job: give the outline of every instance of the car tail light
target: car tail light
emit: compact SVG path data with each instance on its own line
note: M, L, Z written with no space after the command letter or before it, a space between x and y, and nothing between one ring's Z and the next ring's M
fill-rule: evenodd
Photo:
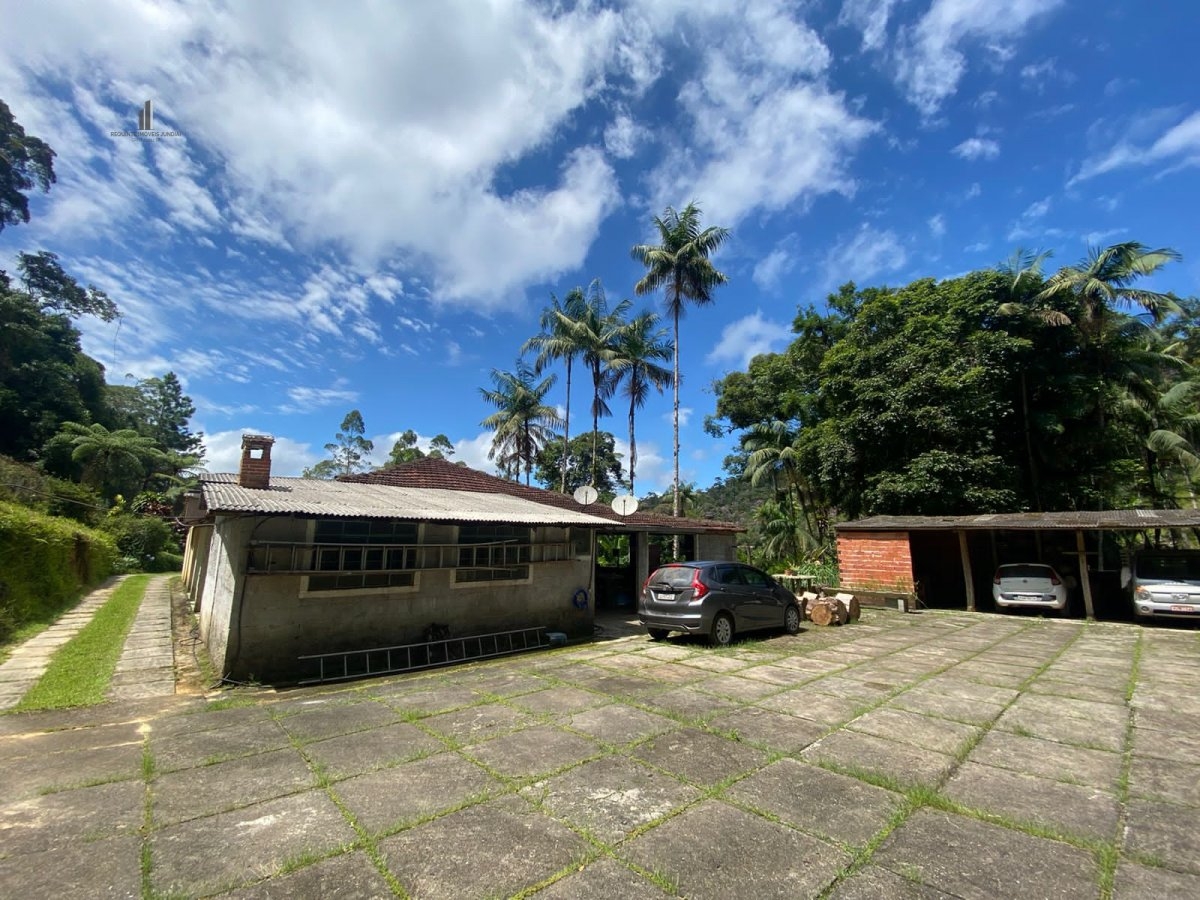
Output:
M703 598L707 593L709 589L707 585L705 585L701 579L699 570L695 570L691 585L693 591L692 600L694 602Z
M1050 580L1053 586L1058 586L1061 584L1061 580L1057 573L1052 571L1050 575Z
M994 575L993 582L994 585L999 585L1001 582L1000 573L998 572Z
M642 593L646 594L648 590L648 586L653 573L650 574L652 575L648 575L642 586Z

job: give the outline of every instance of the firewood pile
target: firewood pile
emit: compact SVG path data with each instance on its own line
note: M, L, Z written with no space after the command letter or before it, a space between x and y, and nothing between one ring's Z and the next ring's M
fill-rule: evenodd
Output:
M831 596L824 593L805 592L802 596L806 617L818 626L840 625L850 622L858 621L861 615L860 602L850 593L840 592Z

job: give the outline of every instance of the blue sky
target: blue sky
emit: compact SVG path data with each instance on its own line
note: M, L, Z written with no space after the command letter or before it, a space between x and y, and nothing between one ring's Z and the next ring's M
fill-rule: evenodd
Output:
M683 478L708 486L730 446L703 434L702 419L715 408L710 383L759 352L785 347L796 306L819 302L841 282L900 285L920 276L949 277L1004 260L1018 246L1055 251L1051 266L1077 261L1091 245L1132 239L1184 253L1152 286L1195 295L1200 272L1196 211L1200 193L1199 9L1189 0L1145 4L1083 0L760 0L737 5L709 0L569 4L428 0L400 3L265 2L203 5L92 0L86 4L0 0L0 94L23 125L57 150L58 185L33 201L33 221L0 234L0 266L21 250L52 249L76 276L107 291L125 313L118 326L84 321L84 344L116 384L175 370L199 408L193 426L206 432L211 471L233 469L243 430L276 435L276 473L295 474L318 459L348 409L360 408L382 458L399 431L447 435L469 463L487 469L486 406L478 393L493 368L510 369L549 296L600 277L613 301L629 295L640 274L628 248L651 237L651 215L696 199L708 222L733 230L716 262L729 278L712 306L688 311L682 335ZM638 493L670 484L670 394L652 398L640 415ZM156 129L180 133L152 142L110 134L134 129L144 100L154 102ZM572 414L586 408L585 385L576 381ZM603 426L623 436L620 412Z

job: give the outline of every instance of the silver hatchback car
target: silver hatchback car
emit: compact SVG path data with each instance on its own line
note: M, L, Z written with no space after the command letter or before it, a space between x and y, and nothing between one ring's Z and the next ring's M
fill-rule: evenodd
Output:
M731 561L676 562L662 566L650 575L642 589L638 605L639 618L652 640L662 640L671 631L708 635L714 645L727 646L737 633L761 629L782 628L789 634L798 634L802 620L801 608L793 594L759 569Z

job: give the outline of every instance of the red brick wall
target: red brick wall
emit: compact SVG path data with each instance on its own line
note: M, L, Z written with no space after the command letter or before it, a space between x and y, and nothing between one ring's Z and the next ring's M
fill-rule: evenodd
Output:
M911 592L914 585L908 532L847 532L838 534L837 542L841 585L849 588L897 590Z

